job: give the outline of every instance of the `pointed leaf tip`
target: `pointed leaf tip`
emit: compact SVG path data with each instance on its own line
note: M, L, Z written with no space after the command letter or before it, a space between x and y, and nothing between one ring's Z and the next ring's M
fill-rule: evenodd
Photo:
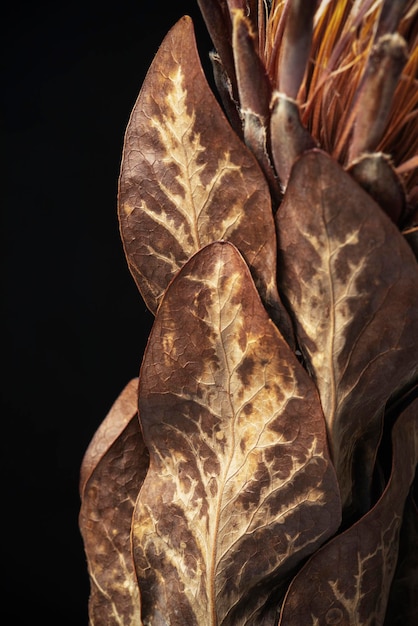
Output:
M206 81L200 63L190 19L183 18L173 27L164 40L146 77L127 129L120 176L118 209L122 238L130 269L149 309L155 314L165 289L180 267L203 246L217 240L229 240L240 250L249 266L264 302L284 318L286 313L279 300L276 282L276 250L275 233L269 189L255 158L233 131L221 110Z
M334 471L328 456L324 421L315 387L264 310L246 264L234 246L226 242L209 244L190 259L170 284L158 310L142 366L140 378L139 408L145 441L150 451L150 467L134 513L133 538L135 560L144 606L143 619L153 624L158 615L170 615L172 625L197 624L228 626L247 623L243 616L262 610L271 591L287 577L292 569L336 530L340 521L340 502Z

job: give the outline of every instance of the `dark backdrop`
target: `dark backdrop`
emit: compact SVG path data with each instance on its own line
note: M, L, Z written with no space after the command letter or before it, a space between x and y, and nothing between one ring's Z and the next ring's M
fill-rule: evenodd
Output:
M195 0L162 3L155 0L120 0L111 3L77 0L73 2L17 2L2 9L1 112L3 160L1 249L2 259L2 455L2 558L3 600L0 614L7 624L87 625L88 578L82 542L78 527L79 498L78 491L79 466L88 443L121 389L138 371L152 320L127 268L119 235L116 210L117 185L124 132L143 79L160 43L171 26L185 13L193 16L205 61L210 44Z

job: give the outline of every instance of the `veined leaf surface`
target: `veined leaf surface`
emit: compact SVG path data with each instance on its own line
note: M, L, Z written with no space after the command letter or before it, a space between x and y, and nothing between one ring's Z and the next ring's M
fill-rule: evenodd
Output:
M258 624L251 616L262 606L272 589L336 530L340 522L340 502L335 473L328 456L324 418L316 388L265 311L244 260L232 243L221 242L208 245L191 258L168 287L157 314L141 368L139 391L139 412L145 442L150 452L150 467L138 498L133 521L133 549L143 605L144 624L227 626Z
M130 269L148 308L154 313L169 282L184 263L203 246L217 240L228 240L235 244L248 263L263 301L273 310L274 321L287 315L279 300L276 282L276 240L269 189L255 159L231 128L207 83L198 56L191 19L185 15L167 34L149 70L134 108L126 132L119 186L119 215L122 238Z
M130 540L131 520L136 498L147 471L149 458L139 427L137 408L138 378L129 382L116 400L109 413L97 431L86 452L81 469L80 489L82 502L80 510L79 523L87 558L90 581L89 626L141 626L140 607L140 595L133 565Z
M400 529L405 501L418 464L418 400L415 400L400 416L394 426L392 435L393 449L393 463L391 476L385 491L373 509L348 530L337 536L310 558L291 584L283 607L279 626L325 626L329 624L337 624L343 626L381 626L384 622L387 602L397 560ZM415 550L412 544L409 549Z
M301 348L318 387L328 428L331 449L339 480L344 505L349 505L353 497L352 473L357 471L355 478L355 497L363 501L363 505L356 503L360 509L369 508L367 500L377 447L381 431L381 418L387 399L403 385L408 385L416 378L418 367L418 265L413 253L396 227L365 191L330 157L318 150L312 150L301 157L294 165L283 202L276 216L279 247L279 283L292 311Z

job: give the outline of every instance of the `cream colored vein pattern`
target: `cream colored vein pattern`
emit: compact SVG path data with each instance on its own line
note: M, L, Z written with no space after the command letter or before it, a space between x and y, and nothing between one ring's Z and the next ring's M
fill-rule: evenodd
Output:
M349 623L370 626L379 623L385 612L385 606L390 588L391 577L383 576L379 597L379 601L375 603L376 610L372 613L368 612L366 619L362 607L362 603L367 597L367 591L371 593L365 582L368 576L376 576L374 572L377 562L382 572L393 571L396 563L396 553L394 554L393 545L397 544L399 531L400 520L399 516L394 515L392 522L386 530L380 532L381 540L377 541L375 550L363 556L359 551L357 555L357 570L352 572L352 585L348 593L343 584L336 579L330 579L329 584L337 601L345 610L349 618Z
M416 261L405 240L376 203L330 157L319 151L312 151L305 154L294 167L277 220L278 232L282 255L278 264L282 272L280 284L293 311L301 346L319 390L344 503L348 504L352 497L352 459L357 446L361 446L365 464L361 482L365 486L371 479L378 437L381 412L389 396L416 375L418 342L417 289L418 274Z
M162 418L163 440L173 444L163 450L154 449L152 455L159 481L170 492L170 499L182 512L182 523L187 530L188 540L178 549L173 546L169 537L162 537L158 530L160 508L155 509L152 502L144 502L139 527L143 553L157 549L177 572L185 593L194 609L199 624L220 624L228 611L261 578L271 575L286 559L292 546L292 556L306 554L328 530L320 523L308 531L289 521L303 510L326 503L330 495L322 481L329 465L324 454L325 433L319 403L306 375L293 356L291 352L267 316L250 281L249 272L233 247L216 244L205 249L194 258L202 257L200 272L177 277L168 291L158 316L163 318L165 331L160 341L166 357L167 372L173 363L186 369L184 379L171 380L161 371L167 383L157 391L168 400L171 408ZM265 534L281 536L271 548L270 561L252 569L256 545ZM205 302L205 307L189 306L186 317L175 323L181 305L175 297L181 292L185 298L191 293ZM196 337L200 337L199 350L206 354L195 369L192 364L197 357L193 349ZM231 579L234 554L244 555L244 561ZM187 344L179 339L180 327L186 327L189 335ZM293 418L295 409L301 419L297 424ZM149 377L155 372L151 363ZM143 414L146 432L147 415ZM171 298L177 282L179 288ZM152 469L146 480L152 480Z
M300 276L302 288L311 295L310 305L300 311L299 322L304 328L307 335L315 338L315 345L312 350L307 344L306 349L315 372L320 391L323 408L329 424L333 424L338 408L351 390L341 389L340 384L349 360L349 355L345 355L345 362L341 364L341 357L347 342L346 329L352 322L350 309L355 301L365 297L358 288L356 280L367 264L367 257L363 258L360 263L353 263L347 256L347 246L351 246L353 251L357 245L361 257L361 246L358 230L346 234L341 232L340 238L328 236L327 225L325 218L323 232L319 238L310 237L309 233L301 229L300 236L310 241L318 254L317 258L316 275L306 282L304 276ZM343 262L347 264L347 281L337 280L338 271L337 266L341 261L340 254L344 257ZM321 221L323 217L318 215L317 220ZM319 303L322 295L323 301Z
M173 162L178 165L180 173L176 178L183 192L177 194L173 187L165 185L163 178L158 181L161 190L183 218L188 227L178 225L178 220L173 220L172 212L165 211L162 206L158 214L143 200L140 208L162 226L166 228L175 239L182 243L188 256L205 244L210 242L205 235L208 218L207 212L216 191L222 183L223 178L232 171L240 172L240 166L232 162L228 151L216 155L218 161L216 170L207 183L203 182L202 173L207 166L200 157L207 149L201 142L200 134L195 130L196 114L194 108L190 113L186 104L187 92L183 87L184 76L179 65L174 75L170 77L172 89L167 96L167 108L163 108L161 117L150 118L150 127L155 129L167 154L160 160L170 166ZM229 207L222 222L217 224L217 231L225 233L236 223L238 204ZM211 154L208 159L212 160L216 156ZM188 234L192 232L192 239Z

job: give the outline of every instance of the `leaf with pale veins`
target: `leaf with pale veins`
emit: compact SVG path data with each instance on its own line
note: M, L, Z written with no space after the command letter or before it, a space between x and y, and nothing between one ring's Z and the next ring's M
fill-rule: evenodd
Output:
M377 446L380 438L383 411L392 394L413 383L418 374L418 265L413 253L395 225L363 189L329 156L317 149L304 154L294 165L282 204L276 216L279 251L279 284L291 311L301 349L318 388L328 428L330 446L340 485L344 507L362 512L368 511L370 487Z
M85 454L81 469L80 492L82 502L79 517L79 524L84 543L90 580L89 626L142 626L140 594L132 561L130 535L132 514L137 496L148 467L149 458L139 427L137 404L138 379L133 379L128 383L114 403L105 419L96 432Z
M149 70L134 108L126 131L120 177L118 210L123 243L130 270L149 309L154 313L169 282L184 263L203 246L218 240L230 240L246 259L262 299L275 322L289 341L292 334L287 312L281 304L276 285L276 260L277 250L270 194L266 181L254 157L231 128L209 87L200 64L191 19L185 15L167 34Z
M383 624L391 585L397 561L400 530L404 507L418 462L418 400L415 400L400 416L394 426L392 435L393 453L393 464L389 482L381 498L369 512L348 530L335 537L312 556L290 585L282 611L279 626L325 626L329 624L337 624L343 626L375 626Z
M139 391L139 412L145 442L150 452L150 467L138 499L133 522L133 549L143 605L143 621L148 624L231 626L260 624L256 613L262 610L268 597L305 557L319 547L337 528L340 522L340 501L334 470L328 456L324 418L315 386L265 311L243 258L234 246L226 242L208 245L191 258L168 287L157 314L141 369Z

